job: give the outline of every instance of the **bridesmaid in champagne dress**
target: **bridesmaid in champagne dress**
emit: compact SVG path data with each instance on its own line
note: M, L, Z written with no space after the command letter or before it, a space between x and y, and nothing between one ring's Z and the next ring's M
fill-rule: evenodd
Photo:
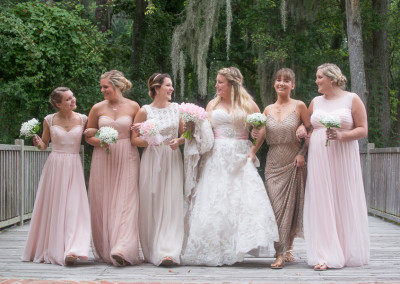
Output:
M123 97L122 92L130 89L132 85L119 71L113 70L103 74L100 81L101 89L104 96L104 100L94 105L90 112L88 120L86 141L94 147L89 184L89 198L91 213L92 235L96 258L98 260L118 266L130 265L139 263L141 259L139 248L138 216L139 204L138 186L139 172L139 155L137 147L131 145L131 137L130 126L140 106L135 102ZM100 147L101 141L88 132L98 129L104 126L110 126L118 131L118 142Z
M310 139L308 159L308 176L305 193L304 218L304 230L307 250L308 264L314 266L314 270L325 270L329 268L340 268L346 266L359 266L369 263L369 235L367 210L360 163L359 146L357 140L366 136L368 131L366 110L363 103L357 94L344 91L346 80L340 69L336 65L328 63L318 67L316 75L316 83L318 87L318 92L324 94L313 99L309 107L313 131ZM341 121L341 128L327 130L319 121L327 114L339 117ZM329 146L325 146L326 139L330 140Z
M178 104L170 102L173 91L172 81L168 74L155 73L148 79L149 94L153 101L150 105L143 106L136 116L134 128L138 129L141 123L150 119L158 121L161 135L159 143L148 143L145 138L137 133L132 134L132 143L140 147L144 147L140 168L140 180L139 184L140 194L140 234L143 253L146 261L150 262L157 266L161 265L168 266L179 264L183 238L183 163L179 145L184 143L184 139L177 136L182 130L182 124L180 120Z
M39 183L27 241L22 258L23 261L42 262L63 265L73 265L78 259L87 260L90 246L90 224L89 207L82 165L79 153L83 130L87 121L87 116L72 111L76 108L76 100L71 91L65 87L58 87L51 93L50 102L53 107L59 110L57 113L46 116L43 125L43 133L42 138L36 135L33 139L34 145L40 147L40 150L45 150L48 146L49 140L52 140L52 151L45 163Z
M296 133L301 123L306 127L310 128L310 117L306 105L301 101L295 100L290 97L291 92L295 86L295 74L290 68L284 68L277 71L275 78L274 88L277 94L277 101L273 104L269 105L265 108L264 113L267 117L267 122L266 127L261 129L259 134L261 138L265 136L269 147L265 170L265 178L267 190L273 207L279 230L280 240L275 243L276 260L270 267L274 269L281 269L286 263L295 261L293 254L293 245L294 237L303 237L303 215L304 191L306 176L305 157L308 141L305 142L302 147ZM256 146L261 146L262 140L259 142Z

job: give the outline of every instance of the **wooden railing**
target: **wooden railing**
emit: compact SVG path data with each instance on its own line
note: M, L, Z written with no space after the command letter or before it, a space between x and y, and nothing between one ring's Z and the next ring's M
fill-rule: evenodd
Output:
M30 146L24 146L23 140L16 140L15 145L0 145L0 228L15 224L23 224L24 220L30 219L36 194L36 191L43 166L50 152L50 147L45 151L39 151L36 147ZM366 196L369 213L376 215L395 222L400 223L400 148L374 148L374 144L369 143L367 152L361 152L361 162ZM80 154L83 162L83 146L81 146Z
M31 218L37 188L42 170L46 160L51 151L51 146L45 151L41 151L33 146L25 146L23 140L17 139L14 145L0 145L0 229L15 224L23 225L23 221ZM81 158L83 164L83 146L81 146L80 151Z
M400 224L400 147L386 148L375 148L373 143L369 143L367 151L361 154L361 161L367 204L369 213L376 215Z

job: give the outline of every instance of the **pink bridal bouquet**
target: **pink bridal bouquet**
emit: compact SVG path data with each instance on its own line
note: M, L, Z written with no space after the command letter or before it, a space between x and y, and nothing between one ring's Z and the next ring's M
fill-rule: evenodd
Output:
M332 127L339 128L341 127L341 121L339 117L331 115L325 115L320 119L320 123L328 129L331 129ZM325 146L327 146L329 145L329 141L327 138L326 141Z
M267 120L266 116L262 113L254 113L249 115L248 115L246 119L246 122L251 125L255 128L257 129L266 125ZM253 141L253 145L256 145L257 139L254 139Z
M99 138L101 142L101 145L99 146L103 147L105 143L106 144L116 143L118 139L118 131L113 128L114 127L104 126L105 127L101 127L95 135L95 137ZM108 154L109 153L109 149L107 148L106 150Z
M182 120L186 125L186 129L183 135L184 138L190 140L192 137L192 133L194 125L196 122L201 121L207 118L208 115L204 108L201 107L191 103L183 103L179 106L180 116Z
M142 135L142 139L146 141L149 145L159 145L162 141L162 136L160 133L160 125L158 121L154 119L150 119L140 124L140 134Z

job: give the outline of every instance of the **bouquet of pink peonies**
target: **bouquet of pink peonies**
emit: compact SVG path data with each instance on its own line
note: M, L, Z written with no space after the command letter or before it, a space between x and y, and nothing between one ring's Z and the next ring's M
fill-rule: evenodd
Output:
M192 133L194 126L194 124L207 118L208 115L204 108L201 107L191 103L183 103L179 106L180 116L182 120L186 125L186 129L183 135L184 138L190 140L192 137Z
M99 138L101 142L101 145L99 146L103 147L105 143L106 144L116 143L118 139L118 131L113 128L114 127L104 126L105 127L101 127L95 135L95 137ZM108 148L106 150L108 154L110 152Z
M142 137L141 138L146 141L149 145L159 145L162 141L163 137L160 133L160 125L158 121L154 119L150 119L140 124L140 133Z
M340 118L332 115L325 115L320 119L320 123L328 129L333 128L331 127L340 128L341 126L341 122ZM327 138L326 141L325 146L327 146L329 145L329 141Z
M248 115L246 119L246 122L251 125L255 128L257 129L266 125L267 120L266 116L262 113L254 113L249 115ZM254 139L253 141L253 145L256 145L257 141L257 139Z

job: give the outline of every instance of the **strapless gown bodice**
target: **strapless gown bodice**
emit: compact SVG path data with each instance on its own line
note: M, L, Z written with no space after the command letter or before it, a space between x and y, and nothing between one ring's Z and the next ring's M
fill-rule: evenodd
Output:
M232 114L228 113L221 109L215 109L211 114L211 124L213 129L214 135L216 139L235 139L248 140L248 128L241 124L232 124Z
M104 115L99 117L99 121L98 123L100 128L104 126L107 126L112 127L118 131L118 140L131 138L130 137L130 129L132 122L133 118L127 115L122 116L115 119L115 120L110 117Z

